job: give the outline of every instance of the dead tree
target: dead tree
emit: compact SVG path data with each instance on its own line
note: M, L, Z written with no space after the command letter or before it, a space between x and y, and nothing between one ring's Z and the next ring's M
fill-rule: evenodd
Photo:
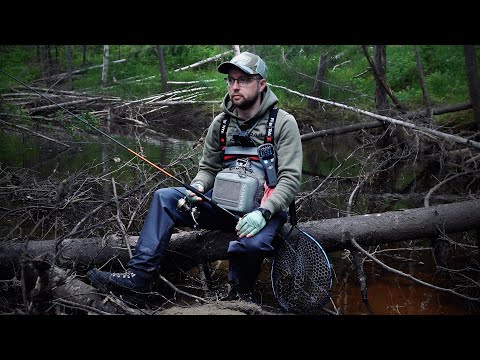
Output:
M167 72L165 63L164 58L163 46L159 45L156 45L156 51L159 63L161 77L162 87L162 92L166 92L170 91L168 83Z
M41 65L43 78L47 79L46 80L46 84L50 86L50 81L49 79L52 74L52 70L51 55L50 45L43 45L41 46L40 47L40 51Z
M422 62L421 61L420 55L418 50L418 46L414 46L414 51L416 60L417 70L421 87L426 112L426 116L429 121L430 123L432 119L432 109L430 101L423 74Z
M325 74L327 68L328 58L326 54L321 54L319 60L319 62L316 75L313 89L312 94L312 96L317 97L321 97L322 93L322 84L324 80ZM318 106L317 102L313 101L314 100L309 100L309 104L311 107L316 106Z
M72 75L72 47L71 45L67 45L66 47L67 67L67 82L68 80L67 90L73 90Z
M480 129L480 83L478 71L478 67L476 59L475 46L473 45L465 45L464 48L467 76L469 88L470 98L474 113L474 118L477 125L477 129Z
M102 78L101 81L102 86L106 86L108 83L109 60L109 45L104 45L103 58Z
M366 45L362 45L362 48L369 64L373 71L376 81L376 95L377 109L384 110L389 108L387 104L383 103L387 100L383 100L383 94L386 92L400 111L404 112L403 106L399 102L392 92L390 88L386 82L386 64L385 45L377 45L375 48L375 62L372 60L367 48ZM380 69L376 66L380 65L382 67ZM385 63L385 66L382 65Z
M85 66L87 62L87 47L89 46L85 45L82 45L82 66Z
M379 113L384 114L388 114L390 110L387 97L386 87L384 86L386 77L386 45L374 45L374 52L375 66L377 70L375 80L376 85L375 88L375 96L376 108Z

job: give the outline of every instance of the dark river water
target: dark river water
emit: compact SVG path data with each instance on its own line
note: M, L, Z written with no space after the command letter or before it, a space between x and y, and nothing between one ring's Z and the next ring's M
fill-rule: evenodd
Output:
M74 148L68 150L49 141L36 137L0 132L0 166L28 168L34 170L39 179L45 179L53 173L66 174L77 171L89 164L99 163L117 157L127 160L133 156L107 140L100 138L75 143ZM464 315L472 313L465 301L447 293L432 289L382 269L367 260L364 264L369 302L374 315ZM362 304L358 279L349 257L342 251L328 254L333 270L333 285L331 295L331 302L326 307L331 310L346 315L359 315L372 313ZM304 187L310 189L315 186L307 181L313 176L326 176L332 167L336 165L336 159L348 156L351 138L347 138L335 144L327 142L311 141L304 143ZM395 253L405 258L402 262L394 264L398 269L422 280L435 282L435 266L430 249L414 251L409 250ZM154 163L167 164L179 155L192 149L192 142L182 140L166 139L167 140L143 142L144 156ZM133 139L117 138L122 143L134 149L138 144ZM268 270L261 274L261 281L268 284L269 276ZM110 167L119 166L109 161ZM97 171L102 172L106 168L99 167ZM335 145L335 157L331 156ZM328 213L325 217L333 215Z

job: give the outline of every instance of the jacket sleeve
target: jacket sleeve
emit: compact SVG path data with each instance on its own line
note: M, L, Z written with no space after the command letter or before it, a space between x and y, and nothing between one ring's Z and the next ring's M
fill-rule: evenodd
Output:
M201 183L206 191L210 190L213 187L216 174L222 169L222 151L219 142L219 133L220 123L223 116L222 114L214 118L210 125L205 139L202 156L199 162L199 170L195 177L191 183Z
M301 186L302 165L303 161L302 147L298 125L293 115L287 113L285 117L275 125L275 143L278 167L278 181L276 186L271 194L262 206L274 213L288 209L289 205L294 199Z

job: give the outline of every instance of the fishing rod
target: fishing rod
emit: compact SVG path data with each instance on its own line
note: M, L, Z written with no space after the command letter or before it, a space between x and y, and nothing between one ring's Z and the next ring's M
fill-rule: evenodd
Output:
M181 180L176 177L128 147L104 132L83 119L48 97L34 89L20 80L6 72L0 67L0 72L1 72L30 90L56 105L71 115L90 127L104 136L115 143L128 151L143 161L160 171L180 184L184 187L192 192L203 200L209 203L216 208L221 210L238 220L241 218L237 215L233 213L217 204L214 200L206 196L194 187L181 181Z

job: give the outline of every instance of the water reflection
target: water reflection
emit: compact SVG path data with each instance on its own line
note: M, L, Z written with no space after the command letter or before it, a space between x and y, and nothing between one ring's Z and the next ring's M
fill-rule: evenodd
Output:
M0 165L31 169L37 173L39 179L45 179L54 174L62 177L90 166L92 175L106 174L119 168L124 163L135 158L130 152L101 137L93 137L83 139L79 141L61 140L72 147L66 148L60 145L41 138L10 133L0 133ZM154 163L164 165L175 159L180 154L186 152L191 148L192 143L184 140L166 139L161 141L146 139L139 141L130 138L114 136L116 140L135 151L140 152L148 159Z
M459 297L424 286L402 276L397 275L378 267L367 260L364 264L368 294L368 300L374 315L461 315L470 314L464 303ZM361 301L361 293L357 275L353 268L345 258L341 259L341 252L328 254L335 270L334 285L332 289L332 299L340 314L355 315L369 315L370 313ZM408 260L401 265L397 262L389 261L383 257L378 257L384 262L423 281L435 284L440 281L430 274L435 274L435 265L430 254L424 252L408 251L399 251L396 255L402 255Z

